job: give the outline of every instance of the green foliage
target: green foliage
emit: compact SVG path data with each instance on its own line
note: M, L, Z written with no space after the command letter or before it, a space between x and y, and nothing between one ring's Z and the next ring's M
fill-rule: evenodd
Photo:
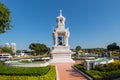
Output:
M116 51L111 51L111 54L115 56L120 56L120 53Z
M115 50L119 50L120 48L117 44L118 43L111 43L113 44L109 44L107 47L107 50L114 51Z
M17 50L16 53L21 53L21 50Z
M10 12L8 8L2 3L0 3L0 33L3 33L10 29L11 29L11 28L10 21L11 23L10 16Z
M76 69L77 68L88 75L94 78L94 79L101 78L106 78L105 80L109 80L107 78L110 78L109 79L115 76L120 76L120 61L118 60L117 60L112 63L108 63L110 64L95 66L97 67L93 70L85 70L83 65L75 65Z
M83 70L81 71L85 70L83 65L81 64L75 64L77 65L73 65L80 70Z
M94 60L94 58L85 57L83 58L74 57L71 59L76 60Z
M99 54L102 50L103 51L107 50L103 48L92 48L88 49L83 49L85 53L86 52L95 54Z
M87 73L85 69L84 68L83 64L78 64L74 65L77 69L81 71L90 76L93 78L93 76L91 74Z
M45 44L36 43L32 43L29 45L29 49L34 50L35 54L36 52L38 56L38 54L43 54L49 51L50 51L50 47L49 49Z
M100 72L95 70L88 70L90 71L85 71L85 72L94 78L101 78L105 76L105 73L104 72Z
M107 72L103 72L95 70L90 70L85 72L87 73L92 76L92 77L96 79L97 78L106 78L104 77L112 78L114 76L119 75L120 77L120 70L118 70ZM106 80L108 80L107 78Z
M4 47L2 47L2 52L7 53L11 53L12 54L13 53L12 48Z
M54 66L51 66L51 70L45 75L43 80L56 80L56 71Z
M0 52L6 53L13 54L13 52L12 48L4 47L0 47Z
M75 50L77 51L81 50L81 46L76 46Z
M44 75L49 71L51 67L50 66L44 67L18 67L6 66L1 63L0 64L0 75L22 75L20 76L25 75L33 76L37 76L40 75L38 76Z
M16 53L22 53L29 52L27 50L17 50Z
M26 75L21 76L17 76L13 75L14 76L8 75L0 75L0 79L3 80L56 80L56 75L55 66L51 66L50 69L45 75L41 76L32 76L34 75L30 76L24 76Z
M116 70L120 70L120 61L119 60L115 60L114 62L108 64L100 65L96 66L95 69L96 70L104 72L115 71Z
M100 50L98 49L93 49L92 48L91 53L96 54L100 53Z

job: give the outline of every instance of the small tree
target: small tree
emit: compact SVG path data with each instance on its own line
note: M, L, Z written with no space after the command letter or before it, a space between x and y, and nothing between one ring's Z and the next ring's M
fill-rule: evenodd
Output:
M79 51L81 50L81 46L76 46L75 50L76 50L77 55L79 56Z
M120 48L117 44L118 43L111 43L113 44L109 44L107 47L107 50L114 51L115 50L119 50Z
M12 55L13 55L13 51L12 48L4 47L0 47L0 52L4 53L8 53Z
M81 46L76 46L75 50L77 51L77 52L81 50Z
M0 3L0 33L2 33L6 32L6 31L11 29L11 28L10 21L11 23L10 15L10 11L9 10L4 4Z
M29 45L29 49L33 50L35 54L36 52L36 55L41 54L43 54L49 51L50 51L50 47L49 49L45 44L36 43L32 43Z

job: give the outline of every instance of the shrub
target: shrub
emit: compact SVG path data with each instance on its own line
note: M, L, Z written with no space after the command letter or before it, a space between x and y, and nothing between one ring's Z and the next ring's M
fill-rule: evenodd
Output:
M74 66L83 72L87 74L93 78L95 79L100 78L102 80L109 80L111 77L111 80L113 80L113 78L118 77L120 77L120 61L119 60L115 60L114 62L104 65L102 65L96 66L95 70L85 70L83 65L80 64L79 66L78 64Z
M101 65L97 65L95 68L95 70L107 72L111 71L120 70L120 61L119 60L115 60L114 62L107 64Z
M81 64L77 64L74 66L80 70L84 70L84 66Z
M23 76L19 75L11 75L13 76L9 75L0 75L0 80L56 80L56 75L55 66L50 66L50 70L44 75L40 76L35 76L31 75L33 76L21 75Z
M119 52L115 51L111 51L113 52L111 54L115 56L120 56Z

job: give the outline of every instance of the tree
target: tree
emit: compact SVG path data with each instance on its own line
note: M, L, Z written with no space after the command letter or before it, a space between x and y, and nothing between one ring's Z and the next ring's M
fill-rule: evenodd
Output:
M0 53L8 53L12 55L13 55L13 52L12 48L6 47L4 47L0 46Z
M0 46L0 53L2 53L2 46Z
M117 44L118 43L111 43L113 44L109 44L107 47L107 50L114 51L115 50L119 50L120 48Z
M76 46L75 50L77 51L77 52L81 50L81 46Z
M37 55L39 54L43 54L49 51L50 51L50 47L49 49L45 44L36 43L32 43L29 45L29 49L33 50Z
M0 34L6 32L6 31L11 29L10 21L11 22L10 16L10 12L8 8L2 3L0 3Z
M21 50L17 50L16 53L21 53Z
M2 52L7 53L13 54L13 52L12 48L4 47L2 47Z

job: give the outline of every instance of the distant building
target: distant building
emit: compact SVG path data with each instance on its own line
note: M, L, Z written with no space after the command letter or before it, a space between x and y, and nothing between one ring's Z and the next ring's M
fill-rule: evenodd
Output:
M9 49L10 45L9 43L5 43L5 47L8 47Z
M14 54L15 52L16 54L16 43L10 43L12 44L6 43L5 42L5 47L10 48L12 48Z
M11 43L11 47L13 51L13 53L16 53L16 43Z

